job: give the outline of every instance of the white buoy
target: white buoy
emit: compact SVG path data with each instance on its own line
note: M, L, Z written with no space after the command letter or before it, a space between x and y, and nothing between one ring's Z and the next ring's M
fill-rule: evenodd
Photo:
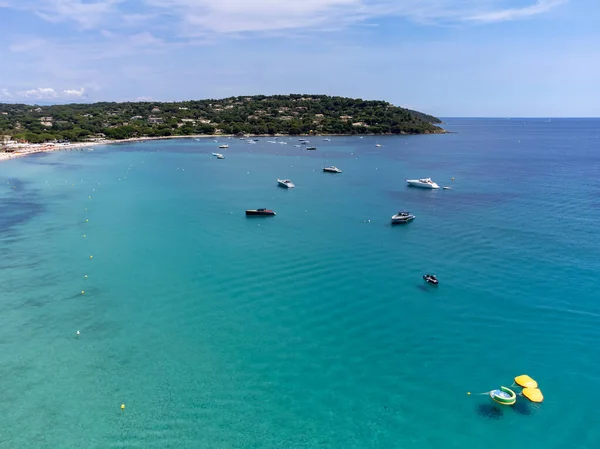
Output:
M78 335L80 335L80 331L78 329L76 332L76 335L80 336Z

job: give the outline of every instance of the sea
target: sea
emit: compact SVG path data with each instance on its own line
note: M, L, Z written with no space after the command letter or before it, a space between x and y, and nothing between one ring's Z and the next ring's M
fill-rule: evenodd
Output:
M110 448L346 448L447 448L526 449L600 448L598 401L600 397L600 119L444 119L445 135L309 137L317 151L307 151L297 138L260 138L253 145L238 139L179 139L119 144L33 155L0 163L0 447L53 449ZM518 394L515 406L496 405L486 392L510 385L523 373L537 380L545 401L534 404ZM405 180L426 177L452 189L427 190L408 187ZM417 216L410 224L391 226L391 215L404 209ZM276 217L245 217L246 208L273 208ZM423 282L426 272L438 275L438 287ZM279 188L278 177L293 180L295 189ZM337 165L343 173L323 173L326 165Z

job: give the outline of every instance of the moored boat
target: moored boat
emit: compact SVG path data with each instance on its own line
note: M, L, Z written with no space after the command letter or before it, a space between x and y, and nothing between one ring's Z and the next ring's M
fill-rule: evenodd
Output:
M437 183L433 182L431 178L422 178L420 179L406 180L406 181L409 186L416 187L431 189L439 189L439 185Z
M229 145L225 144L221 145L218 147L221 149L225 149L229 148Z
M515 404L516 400L516 393L512 390L506 387L502 386L501 385L500 389L493 390L489 392L491 399L498 403L502 405L511 405Z
M262 208L258 208L260 209L250 209L245 211L246 216L275 216L276 214L273 210Z
M307 146L306 150L317 150L317 148L312 146L308 147Z
M295 184L289 179L277 179L278 184L280 187L289 188L294 188L295 186Z
M224 159L225 157L225 156L219 153L212 153L214 157L215 156L219 159Z
M407 211L401 211L391 217L391 220L392 224L402 224L407 223L413 220L416 217Z
M328 167L324 167L323 170L325 172L336 173L340 173L343 171L335 166L330 166Z
M427 275L423 275L423 279L428 283L434 285L438 285L438 281L439 282L436 275L430 274L425 274Z

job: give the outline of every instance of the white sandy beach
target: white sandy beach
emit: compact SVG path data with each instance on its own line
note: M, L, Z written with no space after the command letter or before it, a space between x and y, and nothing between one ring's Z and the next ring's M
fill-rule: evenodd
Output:
M184 138L210 138L214 139L233 136L223 135L216 136L210 135L191 135L187 136L146 137L117 140L101 139L87 142L65 143L48 143L40 144L18 143L10 143L6 146L11 152L0 152L0 162L37 153L58 151L65 150L73 150L91 147L99 145L106 145L120 143L143 142L153 140L162 140Z

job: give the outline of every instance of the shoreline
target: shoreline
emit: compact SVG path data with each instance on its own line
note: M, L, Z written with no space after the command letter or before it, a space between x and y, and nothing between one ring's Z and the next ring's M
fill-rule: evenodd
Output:
M202 134L200 135L170 136L150 137L137 137L119 140L109 139L98 140L86 142L79 142L64 144L45 143L43 144L30 144L28 143L7 145L14 151L8 152L0 152L0 162L10 160L35 154L65 150L67 151L81 149L94 146L103 145L110 145L124 143L133 143L159 140L182 139L200 139L239 138L234 135L210 135ZM243 138L264 137L278 138L281 137L295 137L290 135L280 134L271 135L269 134L255 134ZM298 137L339 137L352 136L356 134L341 135L343 134L319 134L319 136L303 135L298 135ZM364 136L380 136L403 135L410 135L408 134L367 134ZM445 130L440 133L426 133L421 135L445 134L449 132Z

